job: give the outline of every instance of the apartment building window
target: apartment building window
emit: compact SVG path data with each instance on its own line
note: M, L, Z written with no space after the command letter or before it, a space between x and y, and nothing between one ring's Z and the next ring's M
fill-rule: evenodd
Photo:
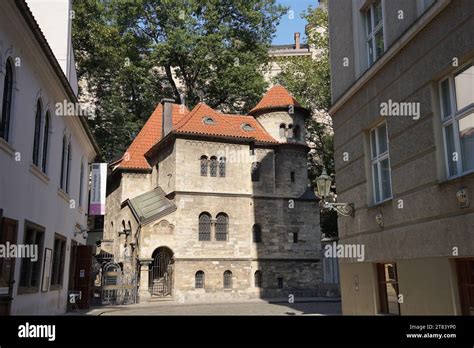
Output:
M42 171L47 174L47 160L49 144L50 123L51 119L49 111L46 113L45 120L44 128L43 141L42 163Z
M377 0L372 2L372 3L366 11L365 16L367 39L367 47L368 51L369 67L383 54L384 50L383 18L383 12L381 0Z
M22 258L20 273L19 293L27 293L36 292L39 290L41 266L42 262L42 253L44 238L44 228L32 223L25 221L25 232L24 245L36 245L38 249L37 259L35 261L31 258Z
M63 277L65 260L66 242L66 238L56 234L54 241L54 246L52 267L51 280L51 286L52 290L61 288L63 283Z
M42 117L42 105L41 100L38 99L36 105L35 125L34 129L33 146L33 153L32 157L33 163L37 166L39 166L40 148L41 129Z
M79 192L79 206L81 207L85 206L83 204L83 190L84 190L83 186L84 180L84 163L81 163L80 174Z
M440 82L440 90L441 112L447 171L448 178L450 178L473 172L474 172L474 66L472 63L457 71Z
M381 264L377 264L377 270L379 290L379 295L380 313L400 315L400 308L398 300L399 291L398 284L398 279L397 272L396 263L385 263Z
M9 133L11 117L11 113L13 92L13 64L10 58L6 60L6 69L4 82L3 89L3 96L2 107L0 117L0 137L7 141L9 140Z
M389 149L387 126L385 122L370 131L371 153L371 163L373 183L374 199L375 204L391 199L392 195Z

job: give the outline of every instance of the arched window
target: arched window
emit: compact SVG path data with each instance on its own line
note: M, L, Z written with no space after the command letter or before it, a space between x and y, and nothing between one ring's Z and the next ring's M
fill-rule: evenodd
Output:
M287 138L292 138L294 137L293 130L293 125L291 124L288 125L287 134Z
M220 157L219 160L219 176L221 177L225 177L226 173L226 157Z
M203 212L205 213L200 214L199 219L199 241L210 241L211 237L211 216L209 213Z
M11 114L12 101L13 91L13 67L12 63L9 58L6 62L6 72L4 82L2 107L0 117L0 137L7 141L9 140L9 133Z
M69 141L67 149L67 158L66 169L67 167L66 174L66 185L65 189L68 194L69 192L70 184L69 186L70 178L71 165L72 155L71 144Z
M42 163L42 170L45 174L47 171L47 163L48 151L49 143L50 123L50 113L49 110L46 114L45 119L44 129L43 138L43 142Z
M210 176L212 177L216 177L217 175L217 157L213 156L210 159Z
M216 221L216 233L215 237L217 241L225 241L227 240L228 226L228 217L227 215L223 213L219 213L217 216Z
M260 243L262 242L261 229L259 225L258 224L254 224L252 228L252 238L254 243Z
M259 162L253 162L251 166L251 176L252 182L258 182L259 180L260 175L260 171L259 166L260 168Z
M232 272L228 270L224 272L223 279L224 285L224 289L231 289L232 287Z
M84 172L84 165L85 164L81 163L80 174L79 192L79 206L82 207L83 207L83 190Z
M299 140L301 140L301 129L299 125L295 125L295 126L293 130L293 135L294 139Z
M40 100L38 98L36 106L35 127L34 128L33 154L32 158L33 162L36 166L39 166L40 144L41 131L42 109L42 105Z
M195 275L195 288L197 289L204 288L205 286L205 275L203 271L197 271Z
M279 133L280 138L285 138L286 125L284 124L280 124Z
M66 178L66 172L67 152L67 147L68 149L67 138L65 134L63 137L62 147L61 166L60 189L65 190L65 185L66 181L65 176Z
M201 176L207 176L208 166L208 160L207 156L203 155L200 159L200 170Z
M261 288L262 286L262 272L259 270L257 270L254 274L254 286L257 288Z

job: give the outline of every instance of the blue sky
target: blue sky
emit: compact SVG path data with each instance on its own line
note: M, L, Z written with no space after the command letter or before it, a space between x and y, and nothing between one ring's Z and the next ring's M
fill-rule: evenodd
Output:
M301 13L309 7L307 6L317 7L319 1L315 0L277 0L277 3L281 4L287 7L289 7L289 11L294 11L293 19L290 19L290 12L282 16L274 39L273 40L273 44L289 44L294 43L294 32L300 32L302 41L303 42L305 38L304 32L304 28L306 24L305 20L301 18Z

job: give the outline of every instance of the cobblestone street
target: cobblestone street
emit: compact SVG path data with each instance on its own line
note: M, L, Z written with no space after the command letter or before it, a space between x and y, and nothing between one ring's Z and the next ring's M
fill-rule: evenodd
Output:
M182 304L170 301L157 302L120 306L113 306L101 307L85 311L73 313L68 313L68 315L100 315L104 316L139 315L341 315L340 301L337 299L324 299L322 300L311 300L293 303L292 304L285 302L272 303L262 300L250 300L245 302L233 303L211 303L207 304L199 303Z

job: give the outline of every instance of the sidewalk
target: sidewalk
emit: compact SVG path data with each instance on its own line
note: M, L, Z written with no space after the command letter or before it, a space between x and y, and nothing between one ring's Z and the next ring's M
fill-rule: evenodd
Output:
M69 312L63 315L84 315L95 316L108 315L113 313L120 315L198 315L220 315L228 309L230 314L239 315L252 315L279 314L285 308L295 308L299 311L303 310L303 312L309 307L314 307L319 304L323 307L336 307L340 306L340 297L305 297L303 298L296 298L293 303L289 303L287 298L259 299L251 299L243 301L224 301L208 303L209 302L192 302L182 303L172 300L167 300L125 305L112 305L93 307L86 309L73 312Z

